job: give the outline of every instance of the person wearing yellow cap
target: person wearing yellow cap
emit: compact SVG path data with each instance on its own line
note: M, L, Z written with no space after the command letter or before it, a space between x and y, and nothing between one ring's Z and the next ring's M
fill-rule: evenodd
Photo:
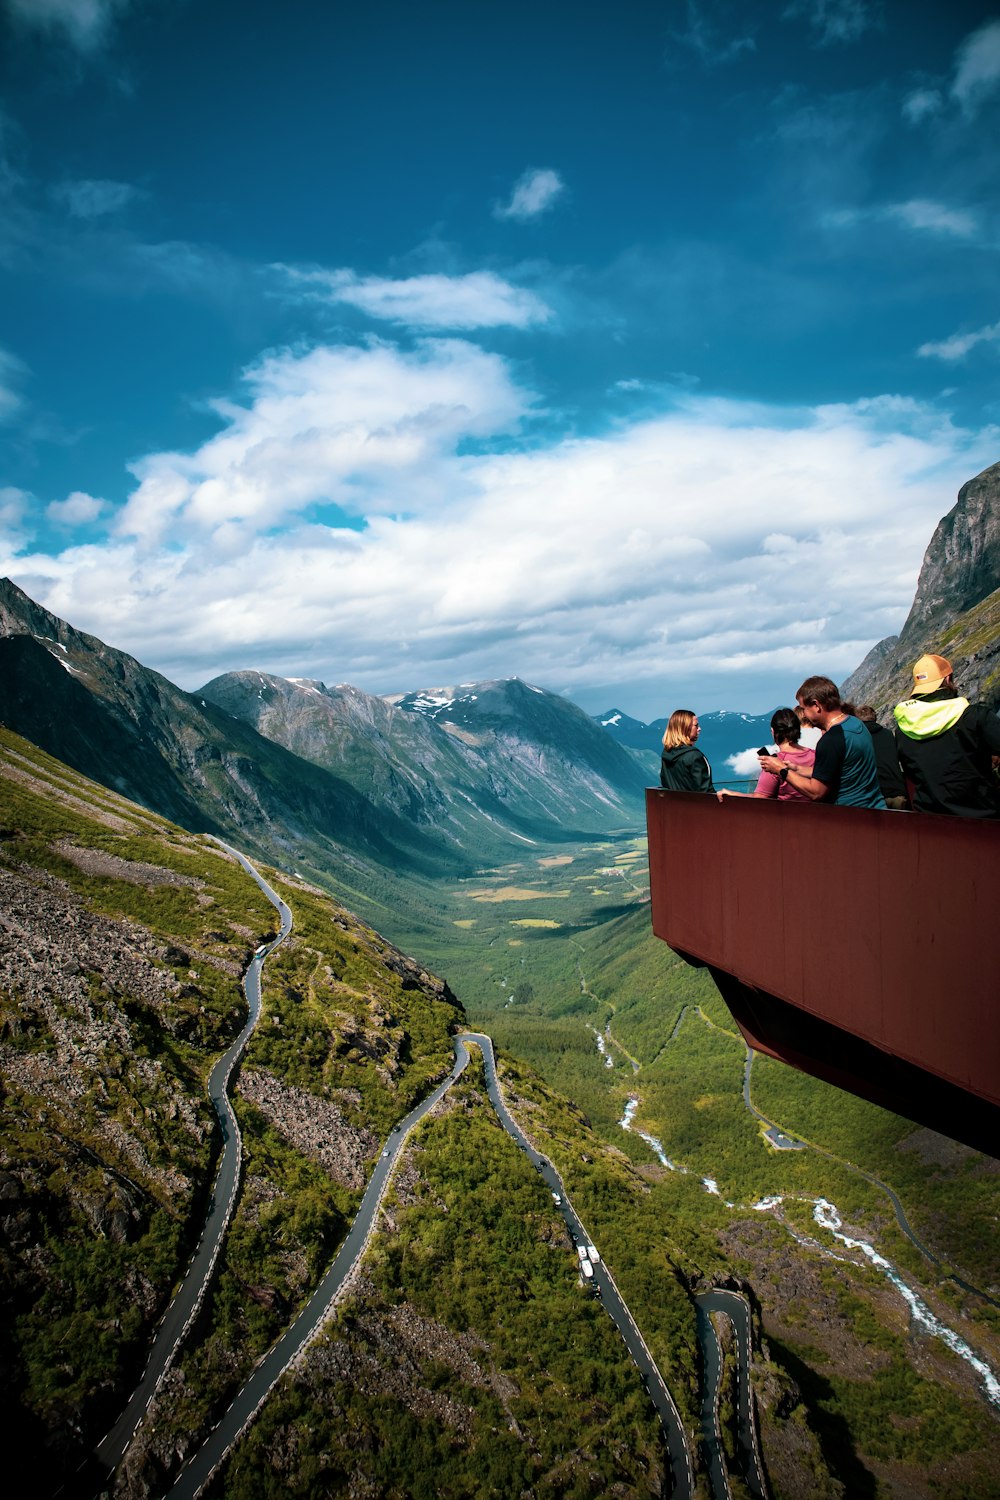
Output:
M992 772L992 756L1000 753L1000 717L983 704L972 704L955 689L952 664L941 656L930 654L921 657L914 666L911 698L895 706L897 752L915 811L981 818L1000 818L1000 789Z

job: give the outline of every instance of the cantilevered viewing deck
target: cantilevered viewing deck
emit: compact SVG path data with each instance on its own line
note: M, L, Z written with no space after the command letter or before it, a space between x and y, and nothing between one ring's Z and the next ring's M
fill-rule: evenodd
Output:
M977 820L740 799L649 789L646 802L654 932L683 957L708 967L749 1046L997 1157L1000 1147L1000 825Z

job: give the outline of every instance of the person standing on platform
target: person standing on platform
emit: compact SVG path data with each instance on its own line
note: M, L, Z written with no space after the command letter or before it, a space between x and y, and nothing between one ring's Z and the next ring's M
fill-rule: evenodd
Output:
M669 790L714 793L711 768L706 756L695 747L701 730L696 716L691 710L678 709L671 714L664 734L661 760L660 785Z
M913 810L979 818L1000 818L1000 790L992 773L992 757L1000 753L1000 718L983 704L972 704L955 689L952 665L947 659L933 654L921 657L912 670L914 679L911 698L895 706L896 744L901 766L911 792Z
M905 810L909 808L909 801L893 735L877 722L875 709L870 704L857 707L857 716L865 725L872 737L880 788L890 810Z
M804 771L811 771L814 763L814 750L800 746L801 723L796 711L789 708L779 708L772 716L770 726L777 749L777 758L786 765L795 766ZM750 797L783 801L803 802L809 800L787 778L783 779L769 770L761 769L755 791L749 794L724 788L718 790L717 796L720 801L727 797ZM764 750L757 753L761 758L768 753Z
M814 767L811 772L802 771L773 756L761 756L761 767L790 782L811 801L821 801L836 805L885 810L886 804L879 786L872 740L864 724L857 718L845 712L836 684L828 677L812 676L802 684L796 695L806 721L822 730L822 737L816 747Z

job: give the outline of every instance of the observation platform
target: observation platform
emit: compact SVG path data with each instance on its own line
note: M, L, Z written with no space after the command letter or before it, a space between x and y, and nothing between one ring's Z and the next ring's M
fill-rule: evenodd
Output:
M988 821L732 798L648 789L646 799L653 929L679 956L708 969L749 1046L994 1157L1000 1155L1000 827Z

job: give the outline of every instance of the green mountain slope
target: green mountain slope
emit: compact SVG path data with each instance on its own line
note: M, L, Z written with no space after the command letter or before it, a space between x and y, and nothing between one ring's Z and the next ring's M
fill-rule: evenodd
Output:
M218 849L73 772L0 728L0 1073L4 1093L0 1172L5 1211L3 1358L5 1412L17 1412L26 1441L13 1456L30 1462L32 1492L41 1494L70 1470L116 1416L145 1357L148 1340L200 1228L217 1145L217 1130L205 1096L206 1073L246 1017L239 978L257 944L274 931L274 910L236 863ZM230 1288L209 1315L213 1326L236 1318L235 1344L265 1347L341 1236L380 1136L449 1064L455 1005L445 988L316 892L297 896L301 929L273 973L270 1024L253 1071L247 1210L258 1229L238 1229L227 1252ZM342 1165L331 1177L278 1137L267 1121L276 1091L294 1088L298 1076L328 1102L347 1138ZM211 1410L219 1373L206 1375L200 1399ZM263 1247L275 1235L284 1248Z
M386 870L417 874L470 869L470 861L389 808L378 808L345 780L294 755L199 696L185 693L126 654L76 630L40 608L6 580L0 580L0 720L80 771L191 829L240 838L245 848L281 863L349 868L362 883Z
M96 784L0 729L0 1068L5 1104L0 1139L0 1188L5 1204L3 1402L21 1438L9 1454L8 1479L19 1493L53 1494L119 1413L203 1218L217 1141L203 1092L208 1069L243 1021L239 975L255 946L273 931L272 907L224 852ZM405 1156L366 1270L290 1396L277 1402L267 1422L292 1425L288 1435L234 1464L234 1486L313 1496L318 1472L336 1469L331 1494L378 1482L388 1494L431 1482L424 1460L437 1453L472 1494L489 1474L504 1484L557 1476L561 1491L656 1493L662 1486L662 1457L651 1406L610 1323L579 1286L576 1256L545 1188L499 1129L474 1074ZM310 885L268 873L295 913L294 932L265 966L264 1015L244 1062L236 1102L244 1137L244 1182L210 1296L111 1483L116 1496L161 1493L254 1364L303 1302L342 1238L385 1133L451 1064L450 1033L460 1015L447 988ZM643 1183L529 1073L507 1072L508 1082L535 1092L535 1122L568 1120L590 1167L618 1186L617 1236L643 1204ZM693 1315L687 1291L650 1220L644 1236L660 1262L661 1306L648 1336L687 1373L681 1399L693 1413ZM336 1425L318 1469L302 1444L313 1408ZM512 1425L498 1444L497 1419Z

